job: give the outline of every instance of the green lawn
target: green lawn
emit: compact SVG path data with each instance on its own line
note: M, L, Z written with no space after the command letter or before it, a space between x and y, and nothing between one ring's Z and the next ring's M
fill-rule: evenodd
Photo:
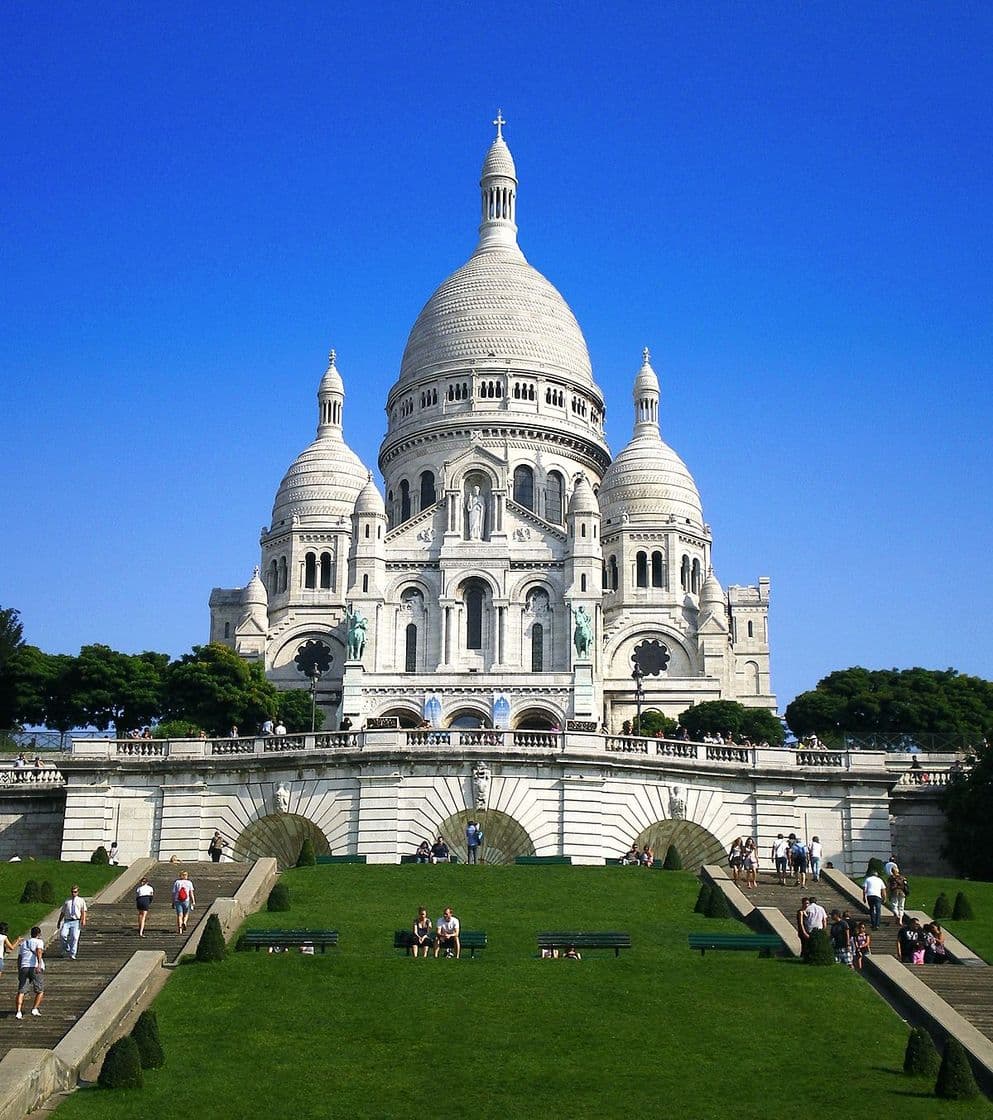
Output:
M138 1093L82 1090L59 1107L59 1120L141 1116L149 1120L191 1113L200 1120L252 1117L343 1118L405 1117L418 1113L484 1120L681 1117L697 1120L773 1120L794 1115L807 1104L834 1109L926 1118L938 1107L925 1086L900 1073L907 1030L865 983L843 968L819 969L744 953L691 953L685 939L692 928L738 928L734 922L709 923L691 912L698 885L690 875L617 868L340 865L288 872L293 912L254 915L250 926L324 926L341 930L341 946L323 955L236 953L222 964L179 967L156 1003L167 1063ZM392 930L408 925L421 902L436 917L449 902L467 929L486 929L492 947L474 959L413 961L392 950ZM537 960L535 934L539 929L572 928L630 930L634 948L621 956L590 954L581 962ZM942 1117L993 1117L993 1106L985 1101L940 1106Z
M29 929L69 896L71 886L75 883L80 886L83 897L87 899L120 874L123 868L53 860L25 860L17 863L0 863L0 919L9 925L11 939ZM52 885L56 904L19 902L25 883L32 878L41 883L47 879Z
M952 906L958 891L964 891L972 906L975 916L973 921L956 922L949 919L942 923L946 928L986 961L993 964L993 883L946 878L938 878L918 876L911 881L911 896L908 902L908 908L924 910L931 915L939 893L945 891Z

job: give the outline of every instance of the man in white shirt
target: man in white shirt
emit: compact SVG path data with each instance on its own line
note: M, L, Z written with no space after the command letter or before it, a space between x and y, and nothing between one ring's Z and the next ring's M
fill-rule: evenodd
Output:
M460 923L458 918L454 916L451 907L446 907L442 917L438 919L436 926L435 957L439 956L440 951L444 948L446 957L454 956L457 960L460 956Z
M874 932L879 928L881 916L881 910L886 894L886 887L882 878L875 874L869 874L863 882L863 898L869 910L871 928Z
M825 929L827 925L827 912L817 901L815 897L811 896L803 916L804 927L809 935L815 931Z
M31 935L20 942L18 950L18 990L16 998L16 1019L21 1020L24 997L30 990L34 992L34 1000L30 1015L37 1017L41 1014L39 1010L44 994L44 961L43 957L44 943L41 937L41 928L37 925L31 929Z
M72 960L76 959L81 929L85 927L87 919L87 903L80 895L78 885L74 885L71 889L70 897L64 902L58 920L57 927L59 931L63 952L66 958Z
M788 843L781 832L773 843L771 852L773 863L774 864L780 885L786 885L788 862L789 843Z

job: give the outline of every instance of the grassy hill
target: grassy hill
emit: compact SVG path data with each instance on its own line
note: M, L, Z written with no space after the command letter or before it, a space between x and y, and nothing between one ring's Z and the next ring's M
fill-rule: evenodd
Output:
M58 1120L141 1116L149 1120L190 1113L199 1120L246 1117L343 1118L434 1116L487 1120L673 1116L705 1120L788 1118L810 1107L878 1112L908 1118L933 1117L938 1106L928 1089L900 1073L907 1028L859 977L839 967L821 969L739 953L690 953L685 935L709 923L691 912L698 885L689 874L615 868L340 865L288 872L293 912L254 915L250 926L324 926L341 930L341 948L323 955L236 953L222 964L181 966L156 1003L167 1065L147 1074L143 1091L77 1093L58 1109ZM472 960L412 960L392 950L392 931L410 923L420 903L435 917L450 903L466 929L486 929L492 947ZM571 928L630 930L634 947L616 960L612 953L588 954L582 962L537 959L535 937L539 929ZM939 1106L943 1117L993 1117L986 1100Z

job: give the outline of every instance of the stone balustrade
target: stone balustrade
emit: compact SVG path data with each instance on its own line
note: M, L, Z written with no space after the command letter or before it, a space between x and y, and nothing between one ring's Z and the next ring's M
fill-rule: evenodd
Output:
M11 764L0 763L0 786L7 788L44 788L61 786L65 785L65 778L57 766L46 765L35 767L31 765L18 767Z

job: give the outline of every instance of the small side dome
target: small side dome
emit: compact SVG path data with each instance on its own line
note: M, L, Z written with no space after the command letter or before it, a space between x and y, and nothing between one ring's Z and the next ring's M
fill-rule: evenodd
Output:
M481 172L481 182L491 176L499 176L516 179L516 169L512 155L503 137L499 135L493 141L485 157Z
M710 607L716 607L723 610L725 606L725 596L723 590L712 569L710 569L702 587L700 597L701 610Z
M266 589L260 575L260 570L257 565L250 580L243 590L241 596L241 603L244 607L257 606L267 607L268 599Z
M643 351L643 363L635 379L633 392L636 401L645 391L660 394L660 383L650 361L650 350L646 347Z
M585 474L578 474L575 486L569 501L568 510L569 515L583 514L599 516L600 510L597 498Z
M355 515L370 514L386 517L385 503L378 489L373 482L371 472L369 472L367 482L358 495L355 502L354 511Z
M329 354L328 367L319 384L318 393L335 393L344 394L344 385L343 380L336 366L336 352L333 348Z

